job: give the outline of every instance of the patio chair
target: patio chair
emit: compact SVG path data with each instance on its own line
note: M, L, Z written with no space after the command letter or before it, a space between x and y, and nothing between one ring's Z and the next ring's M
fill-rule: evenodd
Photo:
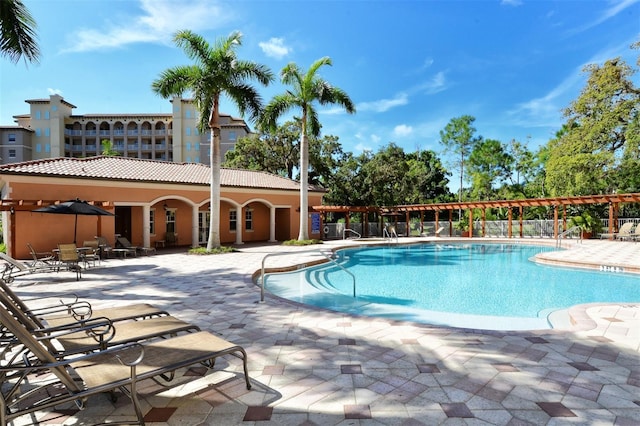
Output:
M17 260L2 252L0 252L0 259L5 262L1 278L8 283L13 282L15 278L19 276L37 273L57 272L59 269L59 265L55 265L41 264L34 266Z
M76 272L76 280L79 280L81 277L82 269L79 264L80 258L76 245L73 243L66 244L58 244L58 263L66 265L67 270Z
M34 267L39 266L53 266L56 262L56 258L52 252L37 252L30 243L26 243L32 256L33 260L30 266Z
M40 298L24 299L15 294L5 281L0 278L0 292L4 292L22 311L35 316L49 326L59 326L98 317L107 317L113 322L128 320L137 320L170 315L167 311L145 303L137 303L121 306L98 309L94 308L89 301L79 299L76 294L58 294Z
M16 302L17 296L10 297L8 293L0 292L0 302L21 324L25 328L39 338L54 336L63 350L61 351L51 348L59 356L103 350L109 347L161 337L167 337L174 336L182 332L195 332L201 330L197 326L185 322L171 316L161 316L135 321L128 321L124 320L115 324L109 317L94 317L51 327L39 317L29 310L22 309L23 303Z
M617 238L621 240L637 240L640 236L640 222L636 225L631 227L631 229L628 234L618 235Z
M122 240L121 243L125 248L134 248L139 252L148 256L151 253L155 253L156 249L153 247L133 246L126 237L119 237L118 240Z
M117 237L117 246L134 251L134 254L137 254L139 252L148 256L150 252L155 252L155 248L149 247L133 246L129 240L125 237Z
M101 259L109 258L111 254L113 249L105 237L97 236L95 238L98 243Z
M242 347L203 331L139 344L130 344L71 358L59 358L48 349L55 344L55 337L37 338L20 324L18 320L6 309L0 307L0 320L14 335L21 345L21 356L11 358L0 366L0 371L4 384L1 389L0 406L0 425L4 426L14 418L74 401L79 408L84 408L88 398L97 394L121 389L131 400L139 425L145 424L137 393L137 382L148 378L161 379L172 378L175 370L201 363L212 369L216 358L227 355L232 355L242 360L247 390L251 388L247 365L247 354ZM43 373L51 373L58 379L56 383L38 380L48 376Z
M631 222L625 222L625 223L621 225L617 233L603 233L599 235L601 239L606 238L611 238L615 239L620 237L624 237L628 235L632 232L634 224Z

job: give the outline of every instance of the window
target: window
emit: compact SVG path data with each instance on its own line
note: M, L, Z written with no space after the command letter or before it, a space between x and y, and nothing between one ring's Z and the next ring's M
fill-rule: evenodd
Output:
M197 156L195 157L194 158L194 162L196 163L200 163L200 158L201 157Z
M38 143L37 145L36 143L35 149L37 153L43 152L42 151L42 145Z
M187 142L186 145L186 151L191 151L191 143Z
M191 162L191 158L192 157L188 156L186 157L186 161L184 162L189 163Z
M45 136L49 137L50 135L50 130L49 128L45 128L44 130Z
M51 153L51 148L49 143L46 143L45 146L45 152L49 153L50 151Z
M155 234L155 209L150 209L149 214L149 222L150 234Z
M237 228L237 211L235 210L230 210L229 213L229 227L230 231L235 232Z
M176 232L175 224L176 220L176 210L174 209L168 209L165 211L166 221L166 232Z
M37 137L40 137L42 133L41 129L40 128L36 128L35 131Z
M41 111L37 110L36 112L35 110L35 119L37 120L41 119Z
M194 129L194 135L198 136L199 135L199 131L197 127L195 128Z
M185 132L185 133L187 136L191 136L191 129L190 127L186 127Z
M245 228L248 232L249 231L253 230L252 213L252 210L250 209L246 209L245 212Z
M8 136L8 140L11 144L11 142L15 142L16 140L16 134L12 133L9 133Z
M187 109L186 111L185 109L185 118L190 119L191 117L191 110Z
M235 131L230 131L229 134L229 140L231 141L235 141L237 137Z
M47 111L45 111L44 118L45 116L45 120L49 120L50 118L50 113L47 109Z
M10 149L9 148L8 153L9 158L13 158L12 159L16 158L16 150L14 149Z
M195 151L199 151L200 149L200 144L196 142L195 144L194 142L194 149Z

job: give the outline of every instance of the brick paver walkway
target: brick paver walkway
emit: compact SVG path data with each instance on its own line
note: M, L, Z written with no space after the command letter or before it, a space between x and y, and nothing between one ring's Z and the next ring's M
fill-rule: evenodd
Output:
M142 385L141 394L148 425L467 425L536 425L551 424L640 425L640 300L635 304L588 305L571 308L571 316L575 324L570 329L515 332L465 330L335 313L289 303L267 295L266 303L259 303L260 290L251 280L266 253L300 249L271 245L240 247L240 252L214 256L189 256L179 253L107 261L99 268L87 271L79 283L72 274L30 276L17 279L14 288L22 297L39 297L71 291L101 307L144 301L165 309L178 317L245 347L248 353L252 390L244 388L241 366L237 359L217 360L215 371L207 373L200 367L180 372L177 382L165 388L149 380ZM81 412L70 406L17 419L13 424L82 425L135 419L129 400L123 396L113 405L105 395L91 398L86 409ZM548 261L578 261L595 266L605 263L632 268L640 268L640 244L621 242L586 242L550 257ZM292 257L273 258L272 266L305 261L305 253Z

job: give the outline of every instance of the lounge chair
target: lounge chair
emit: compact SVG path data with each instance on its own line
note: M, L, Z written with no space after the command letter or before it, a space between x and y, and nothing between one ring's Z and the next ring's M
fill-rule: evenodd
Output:
M39 338L54 336L63 349L61 353L56 350L56 356L88 352L133 342L137 342L154 338L174 336L181 332L191 332L200 331L199 327L185 322L171 316L161 316L135 321L121 321L116 324L109 317L95 317L74 322L67 321L61 325L50 326L45 319L31 311L22 309L24 305L15 294L0 292L0 303L20 321L23 327Z
M2 273L2 279L6 282L10 282L14 281L14 278L19 276L38 273L56 272L60 269L58 265L41 264L33 266L30 264L19 261L11 257L4 253L0 252L0 259L4 260L5 264Z
M637 240L640 236L640 223L638 223L634 228L632 225L630 232L627 234L622 235L618 235L617 238L621 240Z
M121 389L132 401L138 424L144 425L144 418L137 395L137 385L139 381L150 378L171 378L175 370L201 363L212 369L217 356L232 355L242 360L247 390L251 388L247 365L247 354L242 347L203 331L141 344L130 344L71 358L59 358L47 348L55 346L55 337L38 339L24 327L7 309L0 307L0 320L15 337L21 348L21 356L10 358L0 366L0 373L4 384L1 389L0 408L0 425L5 426L9 421L24 415L74 401L80 408L84 408L87 398L97 394ZM37 381L47 372L52 373L59 383ZM58 387L54 393L46 391Z
M95 238L98 243L101 258L104 259L110 257L113 249L105 237L96 236Z
M619 232L611 233L603 233L599 234L600 238L602 239L606 238L610 238L614 239L620 235L624 236L630 234L634 225L632 222L625 222L625 223L621 225L618 231Z
M67 244L58 244L58 263L66 265L67 270L76 272L76 280L80 280L82 273L82 269L79 263L80 261L80 257L78 252L77 247L74 243Z
M30 266L34 267L39 266L54 266L57 262L56 258L52 252L37 252L30 243L26 243L32 256L33 260Z
M137 320L170 315L167 311L145 303L139 303L100 309L95 309L87 300L80 300L75 294L54 295L43 298L30 299L26 300L16 295L6 282L0 279L0 292L4 292L23 312L36 316L48 326L60 326L97 317L107 317L113 322L128 320ZM28 306L31 304L39 306Z
M115 240L117 241L116 245L119 247L134 251L134 254L137 254L139 252L148 256L150 252L155 252L155 248L148 247L134 246L131 243L126 237L119 237Z

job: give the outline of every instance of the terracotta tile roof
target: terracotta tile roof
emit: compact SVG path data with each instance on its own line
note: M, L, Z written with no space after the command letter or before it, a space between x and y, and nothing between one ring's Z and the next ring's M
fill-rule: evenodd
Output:
M210 185L210 166L198 163L182 163L132 158L105 156L84 158L70 158L64 157L9 164L0 165L0 174L79 178L86 178L163 183ZM235 187L282 190L293 190L298 191L300 187L298 182L265 172L222 168L221 173L221 187ZM309 191L324 192L321 188L309 184Z

